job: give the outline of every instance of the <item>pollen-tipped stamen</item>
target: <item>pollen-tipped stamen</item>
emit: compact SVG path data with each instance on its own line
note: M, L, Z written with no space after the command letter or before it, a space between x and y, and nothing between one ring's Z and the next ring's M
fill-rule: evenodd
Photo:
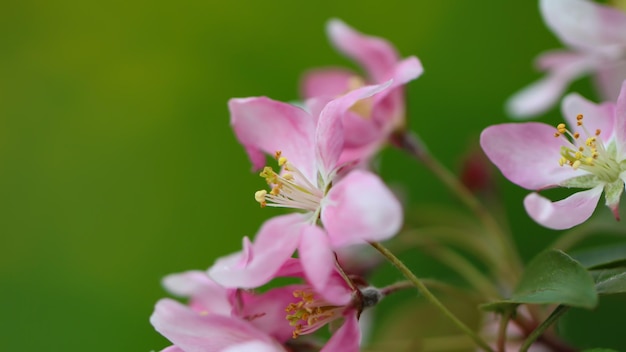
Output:
M264 191L259 191L255 193L255 198L262 206L285 207L307 210L315 212L319 209L321 200L323 196L322 192L309 181L299 169L289 162L287 158L283 156L281 152L277 151L275 155L279 165L283 167L283 174L276 173L271 167L266 166L260 174L271 187L270 192Z
M293 293L294 297L300 298L300 301L288 304L285 310L287 313L286 318L294 329L291 337L296 338L301 335L312 333L332 321L341 317L341 313L346 307L334 306L322 299L317 298L315 294L308 288L303 290L295 290Z
M568 165L575 170L582 169L590 172L605 180L610 181L614 180L619 174L619 166L614 159L608 152L601 137L601 129L596 129L593 134L587 129L583 122L584 116L580 114L576 116L577 125L582 131L587 138L581 139L581 133L577 132L573 133L566 128L564 123L557 125L557 131L553 136L558 137L563 136L568 145L562 146L560 152L561 156L558 162L560 166Z

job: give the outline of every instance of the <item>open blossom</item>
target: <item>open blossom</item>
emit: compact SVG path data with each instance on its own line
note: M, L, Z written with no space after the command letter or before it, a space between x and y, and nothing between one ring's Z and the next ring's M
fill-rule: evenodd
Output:
M616 101L622 80L626 79L626 14L617 9L588 0L540 0L540 10L546 24L569 49L549 51L539 56L536 60L537 67L547 73L545 77L525 88L511 97L507 103L507 108L510 114L520 118L529 117L543 113L555 104L572 81L593 72L600 92L605 100Z
M243 251L217 261L209 273L218 282L229 287L255 288L268 282L285 261L297 250L308 279L315 284L318 290L323 290L334 267L333 249L367 241L379 241L391 238L399 229L402 222L402 209L398 201L378 176L363 170L349 170L354 161L339 164L339 157L343 149L343 140L341 116L358 101L388 88L388 84L364 87L353 91L328 103L317 117L298 107L261 97L257 98L233 99L229 102L233 127L238 138L248 153L255 168L260 169L265 163L265 154L274 155L282 170L276 171L270 166L264 167L261 175L272 188L256 192L255 199L264 207L282 207L298 209L301 213L278 216L265 222L252 243L245 239Z
M620 198L625 186L626 172L626 81L622 88L616 104L608 103L597 105L574 93L565 97L562 104L562 112L569 126L561 123L555 128L546 124L533 122L516 124L512 123L492 126L485 129L481 135L481 145L487 155L509 180L525 188L532 190L540 190L552 187L582 188L587 190L577 192L563 200L552 202L536 193L529 194L524 201L525 208L530 216L541 225L554 229L566 229L582 223L590 217L604 191L606 204L619 220L618 207Z
M325 292L317 293L310 284L304 283L274 288L263 293L225 288L216 284L204 272L191 271L167 276L164 281L166 288L176 295L189 298L188 307L169 298L158 301L150 321L160 333L173 342L173 346L163 351L278 351L297 350L299 346L318 345L318 340L300 340L301 336L309 335L331 323L343 321L342 325L333 334L321 350L326 352L341 351L358 351L360 336L358 319L362 310L376 304L382 297L376 288L355 289L351 287L336 271L330 276L328 289L333 292L333 302L329 301ZM300 260L292 258L283 265L275 275L303 278Z
M211 280L203 271L190 271L183 273L170 275L164 279L164 286L172 293L190 299L188 307L172 299L163 299L158 302L150 320L155 329L171 341L175 345L164 350L168 352L181 351L266 351L270 352L287 351L282 344L291 337L291 329L284 317L284 308L287 300L292 300L293 287L276 288L260 295L223 288Z
M405 93L404 84L422 75L423 69L419 60L413 56L401 59L396 49L387 41L381 38L362 34L337 19L328 21L327 32L330 40L338 51L357 62L365 70L366 77L344 68L326 68L311 70L304 75L301 85L302 94L305 99L316 98L308 101L312 111L322 98L332 99L356 88L369 84L379 84L393 79L392 87L368 99L363 100L354 105L343 117L345 139L343 152L346 158L352 158L356 155L365 160L376 152L387 140L393 131L405 128L406 112Z

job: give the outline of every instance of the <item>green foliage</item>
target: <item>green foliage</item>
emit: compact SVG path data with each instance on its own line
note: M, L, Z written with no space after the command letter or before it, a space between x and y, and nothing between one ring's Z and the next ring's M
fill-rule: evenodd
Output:
M626 244L610 244L581 250L571 253L572 257L582 264L586 268L592 270L626 266Z
M548 250L540 254L529 263L517 287L509 299L488 304L483 306L484 309L500 311L505 310L520 304L556 304L593 309L597 304L598 298L592 276L582 265L560 250Z
M599 294L605 295L609 294L626 293L626 268L616 268L618 269L605 270L594 272L594 275L596 283L596 289Z

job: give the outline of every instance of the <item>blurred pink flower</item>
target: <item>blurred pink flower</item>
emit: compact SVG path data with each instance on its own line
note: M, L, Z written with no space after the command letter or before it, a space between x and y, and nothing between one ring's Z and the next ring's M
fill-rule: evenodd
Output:
M546 24L552 31L569 49L550 51L540 55L536 60L536 64L540 70L548 72L545 77L516 93L507 101L507 110L513 117L526 118L543 113L555 104L572 81L591 72L595 75L596 83L605 101L615 101L617 97L622 80L626 79L626 14L617 9L587 0L540 0L540 10Z
M556 130L547 124L530 122L517 124L511 123L492 126L485 129L481 135L481 146L489 158L510 181L530 190L540 190L557 186L589 189L578 192L560 201L552 202L536 193L529 194L524 201L524 205L529 215L538 223L551 229L566 229L586 221L592 214L604 190L607 206L614 211L615 217L620 219L617 213L620 197L624 189L626 174L626 84L625 81L616 104L608 103L597 105L573 93L564 98L562 104L562 112L571 129L560 123Z
M362 34L337 19L332 19L327 24L327 32L331 42L341 53L354 60L363 68L366 74L365 78L347 69L339 68L325 68L311 70L304 75L301 84L302 96L308 100L308 107L314 112L320 102L337 97L366 84L379 84L393 79L392 87L368 99L357 102L343 116L345 138L342 159L355 159L365 160L372 156L387 140L393 131L405 128L406 120L405 84L423 74L423 68L419 60L413 56L401 59L395 48L387 41L381 38Z
M191 271L170 275L164 279L164 286L173 294L190 299L187 306L170 299L163 299L158 302L150 320L154 328L175 344L163 350L168 352L181 351L286 351L308 342L298 340L298 336L310 334L332 322L343 320L342 326L334 332L322 351L358 351L359 339L358 316L363 309L375 304L382 298L376 289L353 290L335 270L330 277L328 289L333 292L332 297L342 302L328 302L326 292L318 293L307 283L290 285L272 289L260 294L250 291L225 288L216 284L204 272ZM276 277L304 277L299 259L290 259L276 272Z
M281 345L291 337L291 328L285 319L284 309L287 300L293 300L292 293L295 288L290 286L273 289L261 295L221 287L214 282L203 271L191 271L167 276L163 281L165 288L176 295L190 298L188 307L172 299L162 299L156 305L150 320L155 329L175 344L164 350L168 352L181 351L249 351L253 346L255 351L288 351Z
M390 238L398 231L402 223L402 209L399 202L378 176L368 171L350 169L355 160L340 163L339 158L343 148L343 130L341 116L356 102L389 88L389 82L382 85L363 87L329 102L316 117L297 107L265 98L232 99L229 103L233 128L239 140L244 146L255 168L261 168L265 162L265 154L274 154L283 171L277 172L266 166L261 174L272 187L271 191L258 191L254 198L263 206L286 207L302 210L302 213L279 216L265 222L252 243L245 239L243 251L217 261L209 273L218 283L231 287L253 288L265 284L297 249L308 279L315 284L318 291L324 290L335 263L333 249L367 241L380 241Z
M504 346L504 352L516 352L520 350L527 335L514 321L509 321L506 330L506 342ZM494 350L498 349L497 345L498 333L501 316L494 314L486 319L483 323L481 334L491 346ZM529 347L528 352L551 352L553 350L539 341L537 341ZM516 313L517 314L525 319L529 319L530 315L526 307L522 305L518 309Z

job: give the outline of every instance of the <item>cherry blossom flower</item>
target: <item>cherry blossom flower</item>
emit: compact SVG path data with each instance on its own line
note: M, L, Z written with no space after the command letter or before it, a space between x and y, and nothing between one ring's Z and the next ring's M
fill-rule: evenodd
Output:
M268 282L285 261L297 250L308 279L315 284L318 291L323 291L335 264L333 249L353 244L388 239L398 231L402 223L402 209L399 202L378 176L368 171L349 169L356 160L339 163L339 157L343 149L342 116L347 110L361 99L369 97L389 87L389 82L383 85L364 87L353 91L328 103L316 117L301 108L265 98L232 99L229 103L234 131L248 153L256 170L265 164L265 154L274 154L282 171L276 172L272 167L264 167L261 175L271 187L271 191L257 191L254 198L264 207L285 207L301 210L301 213L278 216L265 222L257 234L253 243L244 238L243 251L218 260L209 272L212 278L221 284L230 287L255 288Z
M490 159L510 181L530 190L540 190L552 187L582 188L587 190L577 192L563 200L552 202L536 193L529 194L524 201L524 205L529 215L538 223L551 229L566 229L582 223L591 216L603 192L608 206L619 220L618 207L620 198L625 186L626 172L626 81L622 88L616 104L611 103L595 104L574 93L564 97L562 104L562 112L570 127L560 123L556 129L546 124L532 122L516 124L512 123L490 126L481 133L481 146Z
M189 271L182 273L169 275L163 281L165 288L177 296L190 298L187 306L170 299L163 299L158 302L150 321L155 328L176 345L163 351L238 351L253 346L261 351L287 351L281 345L292 337L292 329L285 318L285 305L293 300L293 290L301 289L302 285L276 288L261 294L256 294L222 287L209 278L204 271Z
M382 298L380 291L374 288L353 289L336 270L330 275L328 288L334 302L328 301L326 292L317 293L309 283L295 284L271 289L263 293L236 289L228 289L218 285L202 271L191 271L170 275L164 279L164 286L175 295L190 298L187 306L170 299L163 299L158 302L151 320L156 329L175 344L163 351L244 351L248 350L273 351L283 351L312 344L323 345L316 340L301 340L300 337L311 334L323 327L342 320L342 324L325 344L321 351L358 351L360 336L358 318L363 309L373 306ZM305 278L299 259L291 258L277 272L275 277L290 277Z
M365 160L374 154L388 139L393 131L405 129L406 119L405 84L419 77L423 72L423 67L415 55L402 60L392 44L381 38L362 34L337 19L332 19L327 24L327 32L330 40L338 51L357 62L365 70L366 78L350 70L341 68L322 68L309 71L304 75L301 85L302 94L305 99L316 98L308 101L309 108L314 111L321 97L332 99L356 88L369 84L380 84L393 78L393 87L368 99L360 101L344 114L343 119L345 138L343 156L348 159L358 156L360 160Z
M530 117L543 113L555 104L572 81L593 72L600 92L605 100L614 101L617 97L622 80L626 78L626 14L617 9L587 0L540 0L541 13L546 24L568 49L551 51L541 54L536 60L536 64L540 70L548 72L546 76L515 94L507 101L507 109L512 116L520 118Z

